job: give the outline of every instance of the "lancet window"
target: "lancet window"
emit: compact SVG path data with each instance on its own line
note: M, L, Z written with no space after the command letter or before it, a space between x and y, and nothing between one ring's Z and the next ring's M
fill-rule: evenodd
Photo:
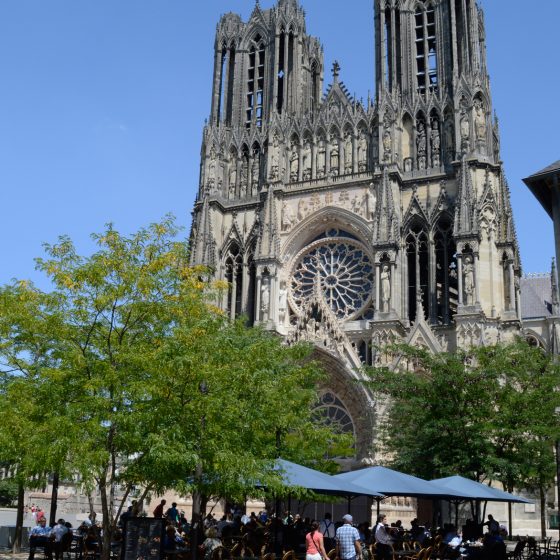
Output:
M435 9L431 3L425 6L419 4L415 12L415 29L417 89L421 92L428 90L436 90L438 86L437 55L436 32Z
M254 325L256 311L255 304L256 282L256 269L254 261L254 247L246 251L242 251L240 247L236 242L232 242L227 250L224 262L224 275L225 279L228 283L228 290L224 297L223 307L231 319L234 319L242 314L246 314L249 325Z
M417 307L420 302L425 312L428 302L429 267L428 242L428 237L426 229L423 224L417 222L411 225L406 236L407 273L408 283L408 316L410 321L418 320L417 314L422 311Z
M320 77L317 60L313 60L311 64L311 94L312 110L315 111L318 107L320 99L321 92L320 91Z
M278 62L277 73L276 96L276 107L279 114L283 114L289 99L292 78L294 69L295 55L295 42L294 33L291 28L288 33L282 27L278 40L278 49L277 58Z
M440 220L435 227L434 236L435 260L435 289L433 292L435 302L434 311L432 317L438 324L449 324L457 311L458 299L458 281L457 270L456 247L453 237L451 220L446 217Z
M401 74L401 41L400 18L400 12L398 8L394 7L387 7L383 14L384 27L382 31L383 35L383 70L384 74L383 79L387 87L392 88L396 86Z
M225 278L228 283L228 288L226 306L227 313L232 319L241 314L242 310L243 276L243 258L238 244L232 244L229 248L225 261Z
M218 125L222 120L229 124L231 121L233 102L233 83L234 79L236 51L233 42L229 48L225 42L222 46L220 66L219 89L219 96L216 120Z
M249 128L254 121L258 128L262 127L263 111L264 74L265 70L265 47L261 36L257 34L249 51L249 65L248 70L247 93L246 127Z

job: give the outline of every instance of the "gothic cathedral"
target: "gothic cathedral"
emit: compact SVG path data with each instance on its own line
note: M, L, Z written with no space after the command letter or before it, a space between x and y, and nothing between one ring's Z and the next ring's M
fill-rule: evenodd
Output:
M320 41L306 34L305 13L297 0L279 0L273 8L264 10L257 3L248 23L233 13L224 15L217 26L211 115L203 133L200 181L191 231L192 262L209 265L217 278L230 283L220 305L232 318L243 313L253 325L258 323L291 341L310 340L330 377L320 389L319 408L333 422L356 436L356 461L370 460L379 409L365 386L357 382L362 364L384 364L383 346L396 340L422 345L434 352L510 340L521 330L520 263L508 188L501 163L498 126L493 118L486 55L483 13L473 0L374 0L376 43L376 99L365 104L351 97L341 79L339 64L332 65L332 81L323 95L324 65Z

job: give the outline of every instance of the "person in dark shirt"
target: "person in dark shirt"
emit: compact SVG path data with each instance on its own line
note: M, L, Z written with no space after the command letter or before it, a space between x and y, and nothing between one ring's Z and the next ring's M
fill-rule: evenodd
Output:
M157 505L153 512L153 516L156 518L162 518L163 516L163 512L166 501L165 499L162 499L159 505Z

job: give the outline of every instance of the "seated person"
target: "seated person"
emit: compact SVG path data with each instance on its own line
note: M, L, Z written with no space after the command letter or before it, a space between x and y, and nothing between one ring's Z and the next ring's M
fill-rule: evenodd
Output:
M186 560L189 556L189 551L184 540L182 538L176 531L175 527L170 524L166 528L163 544L164 552L168 557L182 559Z
M202 544L204 551L204 560L211 560L213 552L216 548L222 545L221 540L217 536L217 530L214 526L207 529L205 534L207 538L205 540Z
M444 526L443 533L443 537L442 541L447 544L448 544L459 535L454 525L450 524L445 524Z
M53 547L55 552L55 556L57 560L63 556L64 552L69 549L72 539L72 533L66 525L65 521L62 518L57 521L57 524L53 527L52 531L52 535L54 539Z
M413 541L418 541L418 537L422 534L423 534L424 530L418 523L418 522L417 518L415 518L411 521L410 538Z
M98 552L100 549L100 539L95 527L96 526L90 526L84 538L83 542L84 546L84 550L87 552Z
M44 516L39 519L37 526L33 527L29 534L29 543L30 551L28 560L33 560L36 548L43 548L45 552L45 556L50 559L52 559L52 542L51 537L52 533L52 529L47 526L46 518Z

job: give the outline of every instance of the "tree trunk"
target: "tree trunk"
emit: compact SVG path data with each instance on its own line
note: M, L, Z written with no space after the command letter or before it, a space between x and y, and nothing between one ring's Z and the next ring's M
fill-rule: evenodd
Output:
M19 553L21 549L22 537L23 522L24 510L24 494L25 490L23 484L20 482L18 482L18 494L17 509L16 524L14 540L12 550L13 554Z
M57 505L59 482L59 476L58 472L54 472L53 475L52 488L50 509L49 522L49 526L53 528L56 523L56 519Z
M541 536L543 539L546 538L546 499L545 490L542 485L539 487L540 499L540 510L541 532Z
M192 550L192 560L198 560L198 550L200 527L202 525L201 514L200 516L201 508L202 496L199 490L197 488L192 495L192 509L191 532L192 536L191 540L192 544L191 548ZM197 475L199 470L199 466L197 466Z
M107 488L107 482L103 477L99 482L99 489L101 498L101 502L103 519L102 518L103 535L101 555L101 560L110 560L111 549L110 548L113 530L111 516L108 505Z

